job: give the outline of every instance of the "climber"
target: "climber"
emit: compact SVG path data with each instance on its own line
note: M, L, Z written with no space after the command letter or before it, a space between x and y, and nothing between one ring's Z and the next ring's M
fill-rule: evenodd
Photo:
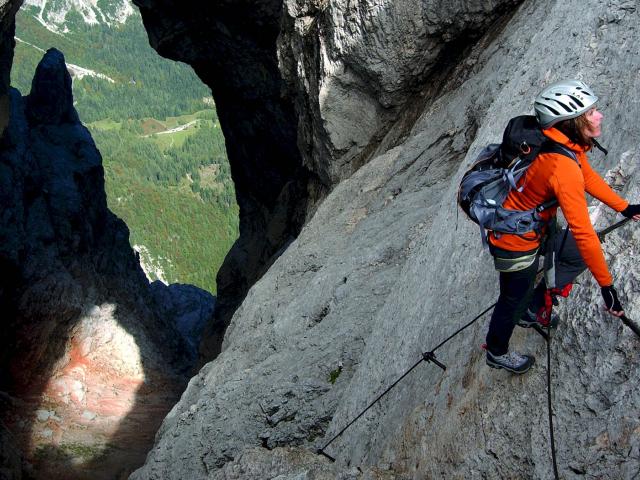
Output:
M525 327L533 326L540 321L555 324L558 320L550 316L551 302L550 292L556 295L566 296L574 280L585 268L589 269L599 284L606 309L611 315L620 316L624 314L601 248L599 240L590 221L585 195L585 191L629 219L640 220L640 204L630 204L616 194L592 168L587 159L587 153L594 145L600 147L595 138L600 136L603 114L595 107L598 97L582 81L566 80L547 87L535 99L534 110L544 136L574 151L576 159L557 153L540 153L518 184L518 189L511 190L502 206L508 209L528 210L555 198L568 223L568 230L559 231L555 217L557 206L539 213L547 223L542 232L530 232L520 235L490 233L488 239L495 266L499 273L500 295L492 315L486 340L486 361L489 366L521 374L529 370L535 360L532 355L522 355L514 351L509 352L509 341L516 324ZM534 289L540 254L545 255L546 278Z

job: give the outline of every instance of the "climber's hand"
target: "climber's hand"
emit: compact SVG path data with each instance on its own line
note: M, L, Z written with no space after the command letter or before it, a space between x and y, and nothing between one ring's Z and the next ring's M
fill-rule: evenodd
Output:
M633 219L635 221L639 221L640 219L640 204L629 204L624 210L620 212L621 214L627 218Z
M620 317L625 314L619 300L617 293L613 285L611 285L606 287L602 287L601 290L602 296L605 302L605 306L604 307L606 311L615 316Z

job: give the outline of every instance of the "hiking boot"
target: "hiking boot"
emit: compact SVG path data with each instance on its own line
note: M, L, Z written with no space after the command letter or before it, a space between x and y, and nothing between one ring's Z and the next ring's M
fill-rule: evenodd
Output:
M525 355L521 355L516 352L509 352L500 356L493 355L490 351L486 350L486 362L488 366L499 369L501 368L517 374L521 374L526 373L535 362L535 358L533 356Z
M527 309L520 319L518 320L517 325L524 328L529 328L535 326L539 326L546 329L542 324L537 321L537 315L529 310ZM551 317L550 326L553 329L557 328L559 321L558 315L552 313Z

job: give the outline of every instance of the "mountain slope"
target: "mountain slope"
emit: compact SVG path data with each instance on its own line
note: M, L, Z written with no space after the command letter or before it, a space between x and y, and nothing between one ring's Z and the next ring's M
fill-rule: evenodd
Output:
M28 11L47 29L55 33L68 33L67 17L71 12L71 16L79 15L84 23L91 25L101 24L110 26L125 23L130 16L134 15L135 11L129 0L25 0L23 7ZM28 10L27 7L35 7Z

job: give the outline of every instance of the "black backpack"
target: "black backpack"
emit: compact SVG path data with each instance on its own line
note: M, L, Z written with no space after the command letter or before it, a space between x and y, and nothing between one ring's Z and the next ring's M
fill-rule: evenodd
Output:
M501 206L511 190L516 189L518 181L539 154L552 152L564 155L577 161L575 153L568 148L551 140L544 135L535 116L519 116L510 120L504 132L502 144L490 144L480 152L470 170L466 172L461 181L458 193L458 204L469 218L480 226L483 242L486 246L486 231L515 234L522 234L532 231L540 231L544 224L538 213L558 203L554 199L533 209L524 211L508 210Z

